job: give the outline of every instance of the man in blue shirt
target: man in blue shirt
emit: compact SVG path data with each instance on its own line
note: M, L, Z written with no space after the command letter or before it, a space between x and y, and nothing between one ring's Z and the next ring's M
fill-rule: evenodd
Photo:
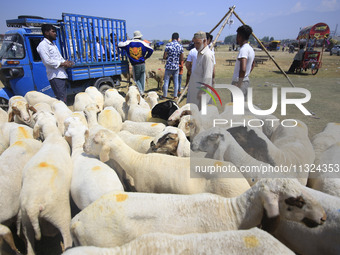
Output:
M161 100L162 99L167 96L169 81L171 75L173 76L174 86L174 100L178 99L177 98L178 88L179 65L179 64L182 60L183 62L183 47L178 42L179 38L179 34L177 33L173 33L172 36L172 41L166 45L164 52L163 59L166 59L164 79L163 92L163 96L160 96Z
M144 94L145 84L145 60L151 56L153 52L153 49L143 41L141 40L142 36L141 31L135 31L133 40L128 40L124 42L119 42L118 47L123 49L126 52L131 64L133 68L133 77L136 84L139 90L140 94Z

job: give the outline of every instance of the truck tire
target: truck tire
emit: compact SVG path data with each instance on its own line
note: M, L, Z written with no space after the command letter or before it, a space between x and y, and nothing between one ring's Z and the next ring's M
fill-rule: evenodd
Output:
M3 110L8 111L8 106L9 108L8 101L6 98L0 97L0 106Z
M105 94L105 91L109 89L114 87L114 82L111 77L102 77L104 78L100 78L95 81L94 86L103 94Z

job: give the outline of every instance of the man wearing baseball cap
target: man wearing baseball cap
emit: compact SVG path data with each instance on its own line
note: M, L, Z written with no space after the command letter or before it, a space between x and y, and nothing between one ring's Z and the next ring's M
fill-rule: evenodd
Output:
M145 60L151 56L154 50L146 43L142 39L142 35L140 31L135 31L133 35L133 40L128 40L124 42L119 42L118 47L123 49L126 53L133 68L133 78L139 90L140 94L143 94L145 89Z

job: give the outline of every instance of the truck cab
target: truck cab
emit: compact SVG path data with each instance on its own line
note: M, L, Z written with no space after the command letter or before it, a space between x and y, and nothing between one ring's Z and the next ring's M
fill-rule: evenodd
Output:
M127 57L117 47L119 41L126 40L126 25L125 20L119 20L73 14L68 14L62 13L62 20L50 19L45 19L40 17L28 16L19 16L18 19L11 20L7 20L7 26L19 28L6 32L0 51L0 79L4 86L0 91L0 107L7 109L9 98L14 95L20 95L24 96L27 92L34 90L41 92L53 97L54 95L46 74L46 69L42 62L36 49L43 37L40 26L45 23L53 24L57 29L57 39L55 42L64 59L72 60L75 64L73 67L66 70L69 77L68 96L85 90L86 86L96 86L100 91L104 93L106 89L120 85L121 75L129 72ZM106 52L100 52L100 58L97 54L96 47L99 38L100 47Z

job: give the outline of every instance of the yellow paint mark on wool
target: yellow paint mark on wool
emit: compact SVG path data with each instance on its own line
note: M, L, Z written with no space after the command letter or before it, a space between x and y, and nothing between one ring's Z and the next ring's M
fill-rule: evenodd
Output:
M17 141L11 146L20 146L20 147L24 145L25 144L21 141Z
M24 127L18 127L18 138L24 138L29 139L27 138L32 138L32 136L26 131Z
M117 194L116 197L116 201L118 202L122 202L126 200L128 196L127 194Z
M233 105L233 102L230 102L226 105L231 106Z
M50 165L45 162L41 162L39 165L39 167L43 167L41 168L45 167L48 167Z
M101 169L101 167L100 166L96 166L91 169L94 171L96 171Z
M146 140L150 138L149 136L145 136L141 137L142 140Z
M222 166L224 164L222 162L218 161L217 160L214 164L215 168L217 166Z
M159 125L157 124L159 123L155 123L150 125L153 127Z
M252 235L253 236L247 236L243 237L245 244L247 248L254 248L258 246L259 245L259 241L256 236Z

